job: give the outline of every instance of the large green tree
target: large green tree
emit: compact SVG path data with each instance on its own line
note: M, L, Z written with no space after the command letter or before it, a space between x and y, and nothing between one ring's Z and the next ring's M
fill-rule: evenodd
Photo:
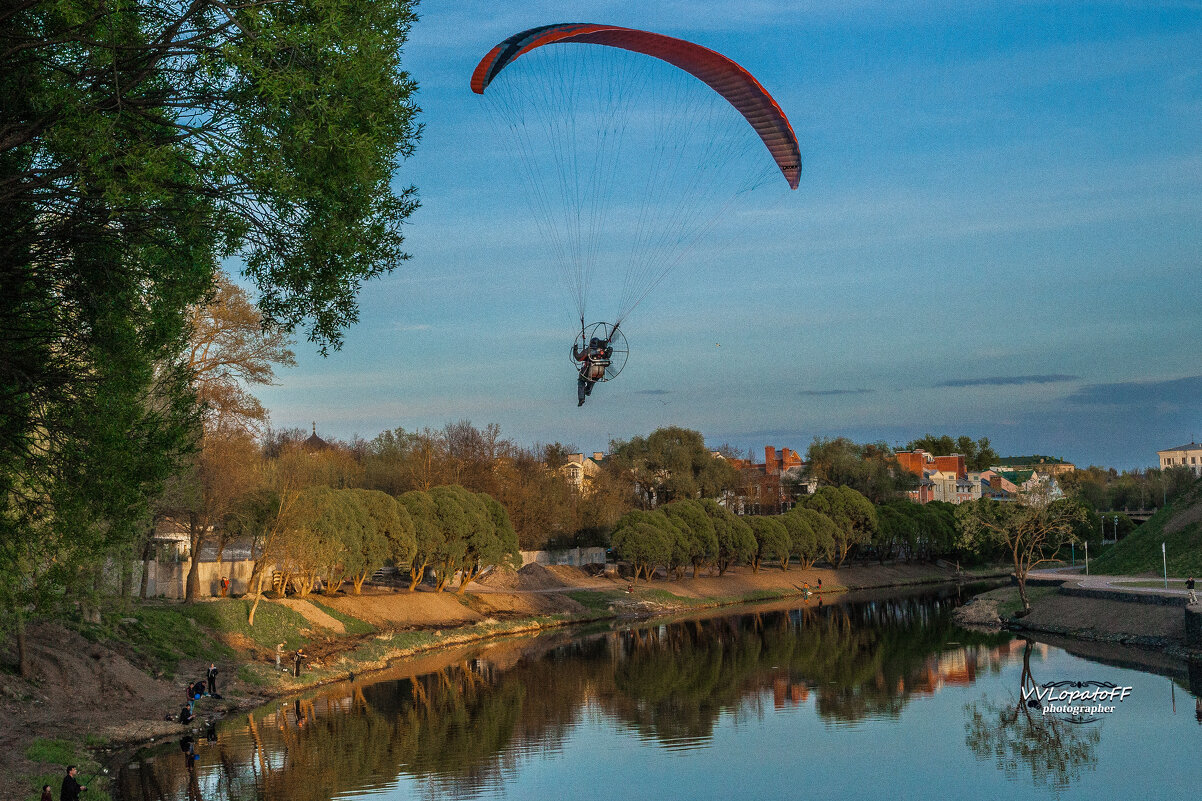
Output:
M236 4L19 0L0 9L0 282L6 298L0 305L0 584L8 609L36 615L74 579L60 579L44 593L33 584L126 546L145 525L146 507L180 455L194 446L196 407L184 358L188 309L206 296L220 258L240 256L265 322L285 332L301 328L323 353L340 345L343 328L357 320L356 293L364 281L388 272L403 260L401 225L417 205L413 188L393 189L398 160L410 153L418 136L413 80L400 68L400 51L414 18L409 0L350 5L336 0L252 1Z
M1030 611L1030 603L1026 588L1028 572L1044 562L1057 561L1056 553L1062 546L1074 541L1077 526L1087 519L1087 510L1081 503L1068 499L1052 500L1028 493L1021 503L1004 503L985 498L957 507L957 518L961 526L961 546L969 550L979 550L987 548L1002 548L1011 559L1024 611Z
M834 522L833 537L833 563L836 568L840 567L854 548L870 542L878 527L877 513L873 505L860 493L849 487L822 487L814 494L805 499L805 507L822 513Z
M626 480L635 486L644 508L653 508L657 505L681 499L715 498L736 488L740 482L738 472L724 459L713 456L700 433L675 426L656 430L646 437L636 437L628 441L611 442L611 455L606 461L607 468L618 471Z
M917 485L917 478L906 471L900 470L892 451L884 442L859 444L843 437L832 439L816 438L807 450L806 472L823 486L847 486L853 488L874 503L882 503L900 496Z
M703 509L713 522L717 544L717 554L715 562L720 576L725 574L732 566L750 562L756 553L756 543L754 534L746 522L712 499L704 499L700 502Z

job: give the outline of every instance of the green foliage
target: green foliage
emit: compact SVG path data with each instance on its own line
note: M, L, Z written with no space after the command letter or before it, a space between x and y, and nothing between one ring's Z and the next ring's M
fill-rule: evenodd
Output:
M692 564L694 578L700 566L708 564L716 560L718 556L718 542L715 524L700 501L689 499L673 502L663 507L663 511L675 524L682 533L685 552L685 562Z
M799 505L779 517L789 533L791 542L790 547L791 554L797 557L803 567L808 568L820 559L833 560L836 529L834 521L828 516L816 510Z
M346 634L353 636L363 635L375 633L376 628L368 622L348 614L314 598L308 601L343 624Z
M390 559L405 564L411 563L416 546L413 536L413 525L407 511L391 496L380 490L348 490L358 502L361 516L361 534L353 549L355 553L350 569L355 595L360 592L363 582Z
M808 474L823 486L846 486L854 489L875 503L881 503L895 498L916 485L916 476L899 468L891 449L883 442L859 445L846 438L841 437L833 439L816 438L807 450L806 462Z
M650 512L634 510L619 519L612 536L613 550L618 559L629 562L633 568L635 581L642 573L649 581L657 565L670 564L678 530L662 511Z
M878 507L879 528L872 542L878 558L882 561L903 553L908 561L915 558L922 560L945 556L959 558L970 555L956 552L956 532L955 505L949 503L934 501L924 504L918 504L908 500L895 500ZM991 557L997 555L991 548L976 555L979 557Z
M629 441L615 441L611 443L611 455L606 461L610 469L616 471L641 492L644 507L649 508L676 500L718 497L723 491L732 490L739 485L738 472L724 459L715 458L706 446L700 432L675 427L657 429L645 438L637 437Z
M619 591L601 591L582 590L566 592L566 595L590 610L603 612L611 610L614 603L619 602L625 594Z
M1091 572L1119 575L1138 575L1150 572L1157 574L1163 573L1166 558L1170 576L1192 576L1202 579L1202 522L1197 519L1199 506L1202 502L1202 483L1199 483L1117 543L1096 550L1091 542ZM1165 553L1162 558L1161 543L1165 543Z
M961 528L959 545L969 551L999 547L1007 553L1013 566L1025 608L1029 608L1026 590L1026 578L1029 570L1042 563L1055 560L1059 548L1073 540L1076 528L1087 516L1086 509L1078 502L1066 499L1049 502L1030 497L1027 504L1003 503L986 498L974 502L961 504L956 511Z
M267 601L260 603L254 626L248 625L247 618L252 601L245 599L221 599L199 604L167 607L196 620L201 625L216 633L239 635L248 639L269 652L273 652L277 643L284 642L286 649L292 650L308 641L307 633L314 627L304 616L280 604Z
M410 566L411 580L410 591L414 590L420 580L427 566L444 561L447 541L438 513L438 509L433 500L427 493L418 491L405 492L397 501L406 509L414 526L415 542L415 554Z
M755 556L757 549L755 537L750 527L741 519L712 499L703 499L700 504L713 523L717 546L716 563L721 576L732 566L750 562Z
M31 2L7 10L0 38L0 116L7 132L0 146L0 199L6 215L0 234L0 409L0 626L20 628L27 617L57 613L69 593L82 602L104 558L128 556L148 524L147 498L157 495L177 459L194 447L199 414L186 364L187 312L207 296L219 260L239 254L258 290L265 324L290 331L302 326L323 353L340 345L342 331L357 320L356 294L362 282L392 270L403 261L401 226L418 204L412 187L393 190L398 161L411 153L418 136L413 80L400 68L400 49L415 18L408 0L385 0L358 8L335 0L299 4L249 4L233 10L208 4Z
M65 766L75 763L78 759L78 749L76 743L70 740L58 739L36 738L27 748L25 754L30 761Z
M833 521L834 527L832 531L834 566L838 569L854 548L870 542L878 526L876 508L862 494L848 486L836 487L823 487L803 500L805 507L822 513Z
M757 571L763 562L770 560L777 560L783 570L787 570L792 546L792 541L788 529L774 516L755 516L747 519L757 544L756 554L752 562L753 569Z
M954 439L948 435L936 436L928 433L923 437L909 442L906 447L907 452L920 449L937 456L946 456L959 453L965 457L966 469L970 471L983 471L999 463L1000 458L992 447L988 437L983 437L975 441L965 435Z
M216 629L214 610L207 608L231 602L220 601L207 604L160 605L138 604L127 614L138 622L124 627L120 635L121 640L132 648L137 657L154 670L168 677L174 677L181 659L202 659L212 655L226 658L233 653L201 628Z
M1092 510L1100 512L1122 509L1140 509L1159 508L1187 494L1197 478L1188 466L1176 466L1165 469L1152 468L1145 470L1119 472L1111 468L1091 466L1061 474L1057 478L1065 494L1080 501Z
M263 687L268 685L269 681L262 669L250 664L244 664L239 667L237 672L238 678L242 683L254 687Z

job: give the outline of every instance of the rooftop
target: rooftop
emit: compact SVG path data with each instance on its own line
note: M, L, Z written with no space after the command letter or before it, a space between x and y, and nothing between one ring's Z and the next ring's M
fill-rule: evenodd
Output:
M1158 451L1158 453L1165 453L1175 451L1181 451L1202 450L1202 445L1191 441L1189 444Z

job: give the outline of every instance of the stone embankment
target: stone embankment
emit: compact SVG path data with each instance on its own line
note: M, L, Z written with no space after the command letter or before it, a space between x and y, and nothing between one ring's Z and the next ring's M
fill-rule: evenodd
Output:
M1029 577L1028 588L1055 588L1039 597L1027 616L1010 618L1004 622L1009 628L1064 636L1077 639L1129 645L1160 650L1177 657L1197 659L1202 653L1202 604L1189 604L1188 591L1151 586L1138 586L1148 581L1118 576L1088 576L1066 571L1037 571Z

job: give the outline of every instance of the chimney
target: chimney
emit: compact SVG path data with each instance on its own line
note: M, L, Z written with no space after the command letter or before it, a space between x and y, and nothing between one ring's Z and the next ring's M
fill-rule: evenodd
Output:
M770 473L775 469L776 459L775 448L772 446L765 446L765 471Z
M604 459L604 453L600 452L595 452L591 455L594 461L600 461Z

